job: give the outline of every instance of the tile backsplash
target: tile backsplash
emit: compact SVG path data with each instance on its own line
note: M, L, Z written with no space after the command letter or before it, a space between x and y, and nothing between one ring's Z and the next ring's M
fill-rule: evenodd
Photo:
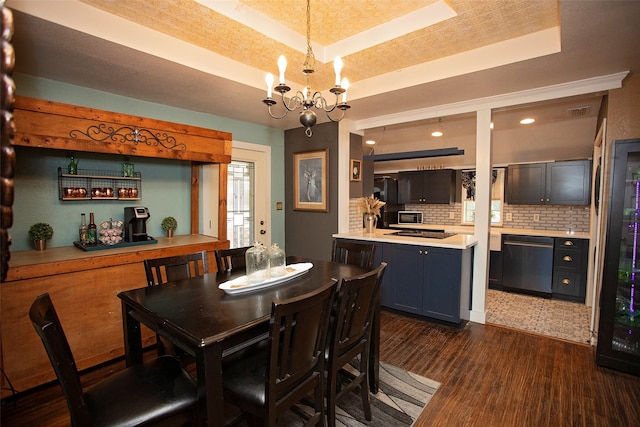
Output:
M588 206L532 205L509 205L505 204L503 210L504 217L502 226L506 228L515 228L545 230L554 230L565 231L569 229L578 232L589 232L590 212ZM405 205L406 210L413 210L423 212L424 223L431 224L460 225L462 216L462 206L459 202L449 205ZM363 229L362 216L358 208L358 198L350 199L349 231L355 231ZM511 216L511 220L507 222L508 214ZM539 221L533 221L535 216ZM453 218L450 217L453 212Z

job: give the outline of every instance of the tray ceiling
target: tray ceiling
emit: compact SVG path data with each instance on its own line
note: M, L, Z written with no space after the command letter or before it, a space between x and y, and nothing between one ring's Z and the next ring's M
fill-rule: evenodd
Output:
M311 39L316 59L316 70L311 84L324 91L334 84L333 60L336 55L342 56L345 64L343 75L349 78L352 87L357 88L357 82L526 36L559 27L559 4L553 1L505 0L399 0L378 2L357 0L311 0ZM301 85L305 84L301 70L306 50L306 2L302 0L261 1L257 0L184 0L177 2L162 0L81 0L81 2L129 21L223 56L239 63L267 72L275 72L278 55L284 54L288 60L287 79ZM539 47L521 43L518 47L521 57L531 58L540 55Z

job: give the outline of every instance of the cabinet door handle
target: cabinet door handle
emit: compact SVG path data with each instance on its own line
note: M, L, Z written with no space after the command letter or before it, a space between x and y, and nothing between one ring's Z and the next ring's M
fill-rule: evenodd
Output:
M562 284L566 285L570 285L571 283L570 279L565 278L565 279L562 280Z
M572 246L575 244L572 241L568 240L564 242L563 245L566 246Z
M420 250L417 252L421 255L424 253L422 252L424 251Z
M563 261L570 262L572 262L572 257L567 255L563 257Z

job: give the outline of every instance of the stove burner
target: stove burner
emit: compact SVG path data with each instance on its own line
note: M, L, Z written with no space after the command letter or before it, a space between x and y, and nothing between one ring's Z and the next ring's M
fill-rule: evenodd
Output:
M456 235L453 233L448 233L436 231L407 230L403 230L393 233L394 234L399 236L408 237L417 237L428 238L443 239L454 236Z

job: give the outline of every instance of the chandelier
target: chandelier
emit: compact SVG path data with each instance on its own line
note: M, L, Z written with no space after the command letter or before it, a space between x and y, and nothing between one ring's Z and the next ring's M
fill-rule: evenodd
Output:
M350 108L346 101L347 91L349 83L346 78L340 79L343 63L339 56L334 59L335 86L330 89L331 93L335 95L335 102L331 106L318 90L312 93L310 83L310 76L314 71L315 59L310 40L310 0L307 0L306 16L307 20L307 48L306 59L303 65L303 72L306 77L306 85L303 92L299 91L287 102L284 95L292 89L285 82L284 74L287 66L286 58L282 55L278 58L279 84L273 89L274 77L270 72L266 76L265 81L267 85L267 96L262 102L267 105L269 114L272 118L282 119L291 111L302 109L300 113L300 123L306 128L305 133L310 138L312 134L311 127L315 125L317 121L316 113L311 108L324 111L328 119L334 122L339 122L344 116L346 110ZM282 115L274 115L271 108L278 103L272 97L272 90L281 94L284 111ZM342 110L338 117L332 117L332 113L337 110Z

